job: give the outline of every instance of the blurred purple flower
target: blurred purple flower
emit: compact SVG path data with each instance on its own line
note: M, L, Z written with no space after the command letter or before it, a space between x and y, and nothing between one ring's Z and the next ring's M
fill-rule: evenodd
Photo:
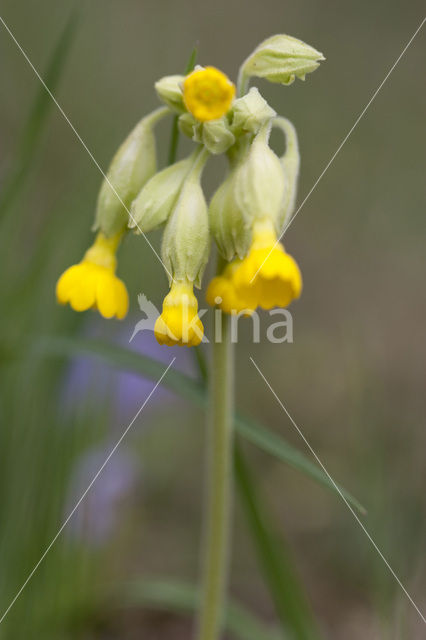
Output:
M72 517L66 529L69 536L80 541L97 546L107 542L118 526L118 517L121 512L120 507L136 485L140 472L140 462L128 451L123 449L115 451ZM86 452L78 458L70 479L68 494L65 504L65 518L71 512L105 461L114 445L105 446Z
M73 359L67 371L63 387L63 403L66 408L70 408L83 399L87 398L90 391L90 397L112 402L120 421L132 418L153 388L153 381L146 379L136 374L118 370L108 366L99 359L88 356L81 356ZM108 341L113 340L124 347L164 363L165 369L172 358L176 355L176 366L189 375L195 375L192 355L189 349L171 348L158 345L153 332L147 331L137 334L129 346L129 342L133 329L131 322L120 326L118 331L105 337ZM176 397L162 387L158 387L149 402L149 410L154 407L163 406L177 401ZM90 321L84 332L85 337L94 337L99 338L99 323Z

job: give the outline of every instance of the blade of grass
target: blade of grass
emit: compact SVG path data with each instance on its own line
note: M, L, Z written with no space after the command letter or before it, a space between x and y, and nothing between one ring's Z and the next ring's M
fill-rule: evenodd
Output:
M176 161L179 138L178 115L173 118L171 133L169 150L168 157L168 165L174 164ZM197 46L195 46L192 51L185 70L185 75L189 74L194 68L197 56Z
M249 468L241 447L235 447L234 456L237 483L245 513L247 518L266 581L275 604L276 611L284 629L290 629L295 638L299 640L317 640L321 637L318 630L309 605L295 571L287 544L282 535L277 539L275 535L270 515L267 511L265 503L260 499L257 488L257 484Z
M38 89L25 126L22 135L18 150L16 159L8 177L5 178L3 187L0 196L0 220L12 205L23 186L34 158L35 152L50 110L53 104L51 98L41 84ZM79 12L76 8L71 14L50 56L47 68L44 77L46 84L54 94L60 80L78 25Z
M119 597L121 602L129 606L141 606L157 609L171 611L178 613L192 613L198 610L200 598L199 590L189 583L171 580L157 580L140 580L120 586ZM270 629L256 618L240 605L232 602L227 605L225 617L225 626L228 632L240 640L282 640L282 636L275 631Z
M120 346L94 339L76 338L57 336L46 336L35 340L27 346L27 350L21 353L21 357L26 355L39 356L73 356L85 354L98 357L119 369L130 371L157 381L164 369L163 363ZM237 431L249 441L332 491L336 495L340 494L324 472L304 454L291 445L281 436L271 432L261 425L236 411L235 422ZM207 396L205 386L175 369L171 369L163 381L164 386L184 397L203 408L207 408ZM366 513L364 507L348 492L344 488L339 487L342 493L351 504L362 514ZM13 358L18 354L9 352L4 344L0 349L4 357Z

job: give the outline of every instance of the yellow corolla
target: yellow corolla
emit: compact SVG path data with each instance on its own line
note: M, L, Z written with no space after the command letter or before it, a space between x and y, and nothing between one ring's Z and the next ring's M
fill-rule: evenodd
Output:
M183 85L183 97L185 105L190 113L201 122L220 119L229 110L235 95L235 86L224 73L214 67L209 67L197 69L188 75L185 79Z
M286 253L282 244L277 242L277 237L272 224L268 219L255 223L253 231L253 242L248 254L234 271L232 278L237 295L246 300L251 308L261 307L265 309L270 309L274 307L286 307L295 299L299 297L302 289L302 278L298 265L292 257Z
M126 286L115 274L117 260L115 255L122 233L117 234L111 238L107 238L100 232L80 263L72 266L63 273L57 282L56 291L57 300L61 304L69 303L75 311L84 311L88 309L97 309L103 317L108 318L116 317L121 319L126 316L129 304Z
M161 344L172 346L196 346L201 342L204 332L204 327L198 315L198 303L193 291L193 284L187 281L176 281L172 283L170 292L165 298L163 302L163 311L156 321L154 330L157 341Z
M239 295L235 288L233 277L236 270L241 264L241 260L235 260L227 265L224 269L221 274L212 279L207 288L206 297L207 302L212 306L216 306L220 308L225 312L230 314L234 313L238 313L242 311L247 311L248 316L253 309L248 300Z

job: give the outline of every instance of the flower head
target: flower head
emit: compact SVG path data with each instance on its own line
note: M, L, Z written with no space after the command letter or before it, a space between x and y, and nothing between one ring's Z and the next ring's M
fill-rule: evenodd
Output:
M57 300L61 304L69 303L75 311L84 311L91 308L98 310L103 317L108 318L116 317L121 319L126 316L129 306L127 289L124 284L115 274L117 263L115 254L122 232L108 239L100 232L80 263L72 266L63 273L57 282L56 291Z
M185 105L190 113L198 120L202 122L219 119L228 112L235 94L235 86L224 73L214 67L209 66L205 68L198 68L187 76L183 83L183 97Z
M286 307L295 299L299 297L302 289L302 279L298 265L292 257L286 253L282 244L277 242L276 234L272 224L269 220L255 222L253 233L253 242L248 254L233 273L232 279L237 295L247 300L250 307L255 308L259 306L265 309L270 309L274 307Z
M198 315L198 303L193 291L193 285L188 281L174 281L171 286L171 290L164 300L162 313L156 321L154 330L157 341L168 346L196 346L201 342L204 332L204 327Z

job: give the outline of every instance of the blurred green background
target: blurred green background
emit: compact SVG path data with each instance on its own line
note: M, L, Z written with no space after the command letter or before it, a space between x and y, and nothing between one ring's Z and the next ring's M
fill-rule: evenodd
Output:
M426 608L425 545L425 356L425 158L426 140L425 33L421 31L286 234L286 248L296 257L304 276L304 296L293 306L294 344L251 344L249 323L242 330L237 352L237 405L302 450L306 447L248 359L253 357L331 474L362 502L369 513L362 520L420 608ZM106 321L90 313L78 315L55 304L54 287L60 272L79 259L91 240L90 228L101 175L56 107L43 99L38 80L4 27L0 24L0 197L1 299L0 334L0 617L12 600L118 438L151 389L153 384L85 357L54 359L35 356L32 345L45 336L90 336L126 346L139 315L136 296L141 290L159 307L166 290L166 277L154 255L141 237L128 238L120 255L119 273L130 289L131 311L125 322ZM292 119L299 133L302 161L299 202L303 199L424 16L422 1L334 2L223 1L216 2L109 0L79 3L77 23L62 35L77 4L3 0L0 13L40 73L49 80L57 99L100 165L106 169L114 151L139 118L158 104L152 85L161 76L181 72L195 43L200 64L213 64L235 78L240 63L263 38L278 32L289 33L317 47L328 58L312 76L287 88L254 82L278 112ZM0 627L0 638L176 639L188 637L191 623L186 615L161 611L129 594L128 582L167 576L196 582L202 505L204 413L163 389L155 395ZM280 543L290 553L323 636L332 640L425 638L425 626L342 501L277 460L246 446L262 499L275 518ZM259 618L274 625L277 615L259 568L240 504L235 500L231 593ZM197 375L190 352L157 347L152 337L138 335L131 347L168 363L174 353L179 369ZM170 121L158 128L159 160L166 163ZM223 173L224 164L215 160L205 176L209 194ZM151 237L158 249L160 234Z

